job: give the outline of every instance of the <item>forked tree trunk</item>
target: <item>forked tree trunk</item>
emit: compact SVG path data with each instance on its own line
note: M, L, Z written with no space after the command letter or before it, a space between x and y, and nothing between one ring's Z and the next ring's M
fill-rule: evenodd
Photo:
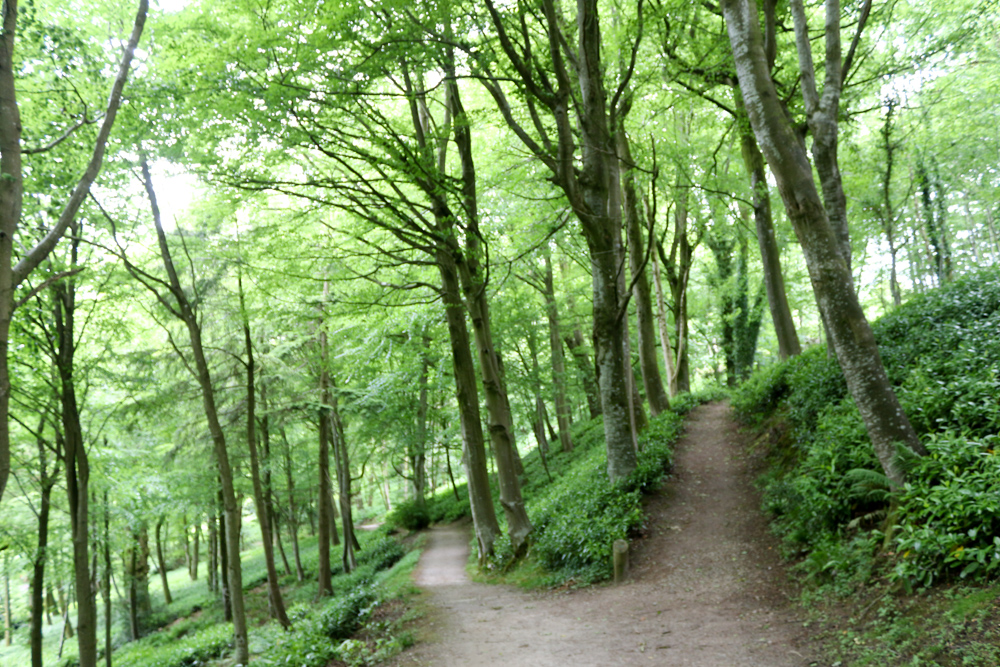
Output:
M842 74L839 35L839 4L834 0L828 1L826 82L822 103L816 98L814 81L805 80L803 88L815 138L814 149L825 198L816 191L812 168L802 144L784 112L767 67L755 3L751 0L723 0L722 4L743 96L759 144L775 177L787 211L802 246L819 309L826 324L849 389L860 412L883 470L894 485L901 485L905 476L895 457L898 443L920 454L926 454L889 383L872 331L858 300L841 237L823 205L834 207L838 199L831 194L840 187L835 152L836 118ZM793 1L800 55L801 68L807 75L812 67L801 6ZM839 223L840 211L834 218Z
M507 522L508 532L515 557L523 555L527 549L529 537L533 529L522 498L518 474L523 471L517 452L513 422L500 354L494 343L486 289L487 285L479 257L481 252L476 177L469 120L463 107L451 58L447 90L447 97L453 121L453 132L460 159L462 199L465 228L465 245L462 251L455 252L463 291L472 322L489 422L489 434L497 464L501 505ZM444 164L443 154L438 163Z
M492 501L487 470L487 458L478 399L478 391L465 316L465 309L462 301L457 269L454 258L447 248L441 247L436 252L437 264L442 281L442 295L450 339L463 446L463 463L466 471L467 485L477 542L479 564L484 566L487 558L493 553L493 544L501 533Z

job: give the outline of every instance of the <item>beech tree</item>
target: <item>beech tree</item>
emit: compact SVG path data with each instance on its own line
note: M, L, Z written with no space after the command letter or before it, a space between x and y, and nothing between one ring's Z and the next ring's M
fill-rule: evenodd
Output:
M722 4L743 97L755 135L775 178L787 211L803 249L816 299L846 380L868 430L876 454L888 478L897 486L904 482L904 473L897 459L896 444L902 444L918 454L927 454L903 411L887 377L871 328L858 300L850 268L850 243L847 231L846 200L844 196L837 157L838 117L842 87L850 68L871 4L862 5L854 40L845 57L841 44L841 14L838 0L826 1L824 80L821 96L818 92L806 14L801 0L791 0L805 109L823 196L816 190L812 168L802 140L781 105L769 69L755 0L723 0Z

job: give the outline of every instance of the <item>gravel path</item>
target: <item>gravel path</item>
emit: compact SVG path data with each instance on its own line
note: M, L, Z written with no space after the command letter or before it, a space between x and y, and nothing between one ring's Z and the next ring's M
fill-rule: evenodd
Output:
M627 584L566 592L531 592L470 582L465 572L469 545L469 527L449 526L434 528L415 575L416 583L427 593L430 612L417 627L418 644L395 660L397 665L469 666L656 665L714 667L796 667L813 664L807 634L789 606L784 574L773 537L767 533L740 436L725 404L710 404L693 410L676 454L674 475L648 505L648 535L633 546L632 567Z

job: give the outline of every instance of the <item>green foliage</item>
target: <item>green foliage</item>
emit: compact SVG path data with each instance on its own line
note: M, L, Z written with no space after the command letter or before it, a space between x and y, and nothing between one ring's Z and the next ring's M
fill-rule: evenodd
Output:
M231 624L221 623L201 630L191 635L164 641L163 632L128 644L114 653L114 664L118 667L194 667L205 664L209 661L222 657L231 646L233 635L233 628Z
M973 577L992 576L1000 567L1000 459L996 451L1000 444L1000 438L992 435L980 441L944 434L927 442L931 455L922 459L899 495L901 523L895 537L897 559L893 574L896 578L925 586L944 576Z
M793 464L773 469L764 479L764 504L791 551L807 555L802 567L812 575L825 577L863 567L883 545L892 547L892 578L923 587L943 578L989 577L1000 568L1000 509L1000 467L994 457L1000 423L1000 336L1000 271L989 270L918 297L876 322L873 327L890 377L913 424L931 452L929 457L904 456L909 479L904 488L891 496L857 410L849 396L835 360L828 358L822 348L815 348L795 359L760 370L734 395L733 404L743 419L757 425L779 410L791 425L794 441L779 455ZM888 517L892 526L888 543L879 529ZM871 539L854 531L874 531Z
M540 488L538 495L529 501L529 515L535 528L531 556L557 580L572 578L581 583L603 580L610 576L613 541L634 535L643 525L642 495L653 490L670 468L673 445L680 433L682 418L676 413L666 412L654 419L641 439L641 449L637 468L627 479L614 486L607 477L600 419L585 423L574 432L575 449L572 458L563 453L558 458L572 461L572 465L552 482ZM503 565L509 557L502 541L498 546L499 564Z
M337 640L342 640L350 638L368 616L377 600L376 590L370 583L363 582L348 593L335 598L324 606L318 616L321 632L330 639Z
M398 540L384 534L373 540L359 553L357 558L359 565L369 565L376 571L381 571L390 568L405 556L406 550Z
M428 527L431 523L431 516L426 505L422 506L417 503L415 499L407 499L407 500L397 503L386 518L386 523L396 528L400 528L412 531L422 530Z

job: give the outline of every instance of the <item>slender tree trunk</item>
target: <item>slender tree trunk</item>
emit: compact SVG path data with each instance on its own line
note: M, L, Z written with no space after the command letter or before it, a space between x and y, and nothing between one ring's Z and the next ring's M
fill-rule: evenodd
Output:
M801 353L801 347L789 306L780 261L780 253L774 229L764 161L752 129L737 87L735 96L743 161L750 178L755 225L762 262L764 279L770 312L779 347L779 358L784 360Z
M328 414L331 397L329 382L327 339L325 324L321 322L319 338L321 367L320 374L320 391L321 405L318 416L319 444L319 458L318 473L319 477L318 496L318 549L319 553L318 574L318 595L325 596L333 594L330 556L331 536L331 522L332 518L331 483L329 464L331 443L330 422ZM328 294L328 286L324 283L324 295Z
M544 289L543 296L545 302L550 344L554 399L559 433L560 446L563 452L570 452L573 448L570 430L570 407L566 395L566 370L557 304L555 298L554 282L550 251L546 245L543 252L544 269L543 284Z
M54 313L54 327L58 341L57 346L63 449L72 540L74 577L77 605L77 637L80 667L97 667L97 610L91 584L89 549L89 485L90 475L89 460L81 427L74 375L76 333L74 324L76 288L74 279L66 279L53 287L53 295L56 302ZM73 222L74 237L70 252L71 265L76 266L79 241L79 227Z
M220 487L218 503L220 508L217 522L218 526L217 539L218 543L219 565L218 583L220 587L225 622L233 622L232 586L228 575L229 571L230 550L228 537L227 516L224 509L221 489Z
M294 479L292 470L291 451L284 428L280 430L284 446L284 454L289 512L289 531L292 539L297 581L301 582L305 580L305 575L301 560L298 537L299 523L299 516L295 501L295 494Z
M138 640L140 636L140 629L138 605L138 587L135 575L138 566L137 557L136 537L133 532L133 544L130 549L128 556L128 564L129 602L128 606L129 616L130 640L134 641Z
M13 629L9 579L10 579L9 568L9 554L4 550L3 559L3 568L4 590L3 601L4 623L4 644L9 647L12 643ZM34 610L34 587L32 593L33 612ZM34 631L34 613L33 613L32 622L32 631Z
M240 507L237 500L224 430L219 419L212 378L204 351L201 328L196 311L181 285L171 257L147 163L143 158L142 169L145 186L152 210L161 255L168 279L169 290L174 302L170 305L165 295L157 293L160 300L169 304L174 315L184 323L188 331L193 361L193 369L201 391L204 410L212 439L214 453L219 474L225 517L225 536L227 544L227 579L233 615L235 649L233 657L236 663L246 664L249 660L247 622L244 601L240 555Z
M468 482L468 491L477 541L479 562L482 567L493 552L493 545L500 531L491 496L487 468L487 459L478 399L478 391L465 316L465 309L462 302L457 269L454 258L448 249L440 247L435 255L442 281L442 294L451 344L457 400L461 425L463 449L463 461Z
M651 292L646 274L647 259L643 239L644 233L640 223L639 202L635 185L634 165L627 136L623 129L616 133L619 154L623 171L623 209L626 227L632 280L634 284L632 296L637 316L638 350L643 384L651 413L654 417L669 408L669 400L661 378L656 352L656 339Z
M104 604L104 641L105 667L112 667L112 640L111 636L112 624L111 580L113 575L111 559L110 540L110 508L107 489L105 489L103 497L103 512L104 524L103 547L103 565L102 592Z
M201 517L196 518L193 543L192 558L190 565L190 577L192 581L197 581L198 577L198 570L200 557Z
M241 275L238 279L240 306L243 319L243 328L246 359L246 395L247 411L246 422L248 450L250 455L251 476L256 513L261 532L265 559L269 605L272 617L286 630L291 628L291 623L287 615L279 584L277 570L275 565L273 544L271 540L272 531L270 521L269 503L264 490L257 447L257 434L255 374L256 370L248 314L246 310Z
M877 456L892 484L900 485L905 476L896 459L896 446L901 443L920 455L926 453L902 409L888 380L873 334L857 298L847 257L843 251L843 242L823 205L836 203L826 194L839 185L826 182L838 175L835 150L837 91L829 89L840 84L839 10L834 2L828 7L827 84L824 88L824 106L807 98L807 106L812 113L810 128L823 130L814 142L814 155L818 151L824 156L817 166L824 187L822 200L815 187L812 168L804 149L781 106L767 67L754 2L747 0L723 0L722 4L744 99L755 134L776 179L789 216L802 245L816 298L850 391L865 423ZM797 16L796 25L801 61L811 63L806 32Z
M337 397L333 396L332 401L328 404L327 418L331 421L329 425L331 436L338 483L338 492L343 530L342 564L344 572L350 572L357 568L357 564L355 551L358 545L354 531L354 524L351 504L352 492L349 452L345 438L343 424L340 416ZM331 374L331 387L335 389L337 384Z
M172 597L169 588L166 565L163 550L161 536L161 532L164 521L162 516L158 521L155 528L156 551L157 557L157 563L161 578L165 601L166 606L172 604Z
M47 455L45 443L39 438L37 445L39 465L40 495L38 517L38 536L36 552L34 556L31 589L31 618L30 639L32 667L43 667L43 628L45 581L45 569L48 558L49 521L51 506L51 496L58 474L58 467L50 472L47 468ZM5 639L9 647L11 621L8 576L8 553L4 551L5 601Z
M424 329L420 337L420 347L421 368L418 380L418 407L416 441L411 447L410 455L413 477L412 481L414 498L417 506L421 508L426 508L426 457L428 436L427 432L429 376L430 360L428 350L431 343L431 339Z
M216 592L218 589L218 538L216 526L216 518L214 513L209 513L208 518L208 546L209 550L208 577L207 585L210 592Z

